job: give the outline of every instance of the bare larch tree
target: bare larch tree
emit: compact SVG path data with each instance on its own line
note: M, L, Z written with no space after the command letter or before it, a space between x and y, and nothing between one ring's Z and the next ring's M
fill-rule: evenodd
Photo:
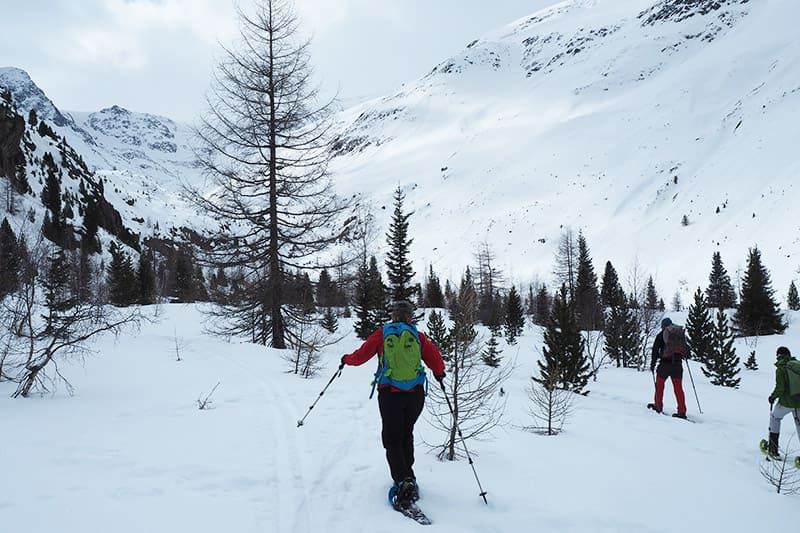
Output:
M227 335L245 335L258 343L282 349L297 344L296 324L303 318L288 294L288 272L323 267L318 261L320 253L347 236L353 218L344 219L346 206L333 192L328 171L332 104L319 104L317 87L312 86L307 41L298 39L298 22L287 0L258 0L252 12L238 11L240 34L239 45L225 48L207 99L208 108L196 133L200 141L199 158L212 184L211 192L189 191L196 202L219 223L209 250L204 259L210 264L243 272L248 289L234 302L228 302L214 313L219 319L218 332Z

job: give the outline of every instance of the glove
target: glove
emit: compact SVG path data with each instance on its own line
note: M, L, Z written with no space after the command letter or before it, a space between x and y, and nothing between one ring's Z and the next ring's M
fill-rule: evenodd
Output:
M655 368L655 366L653 365L651 365L650 369L652 374L653 372L654 374Z
M771 405L773 404L775 400L771 394L768 398L769 404Z
M341 358L340 362L339 369L343 369L346 364L345 359L347 356L348 355L343 355Z
M444 384L443 382L445 378L446 373L441 373L443 374L435 375L434 376L435 380L440 383L440 385L444 386Z

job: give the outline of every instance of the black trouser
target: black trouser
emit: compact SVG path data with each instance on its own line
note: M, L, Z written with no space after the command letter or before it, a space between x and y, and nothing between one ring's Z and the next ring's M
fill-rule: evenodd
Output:
M379 389L378 400L382 423L382 440L390 470L391 476L395 482L399 482L408 477L414 478L413 468L414 460L414 444L413 433L414 425L422 411L424 403L424 392L421 386L410 392L393 392L389 389Z

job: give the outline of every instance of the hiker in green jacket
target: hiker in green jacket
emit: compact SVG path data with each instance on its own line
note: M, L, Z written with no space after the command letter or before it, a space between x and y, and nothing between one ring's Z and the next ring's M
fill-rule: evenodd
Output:
M793 366L798 361L792 357L788 348L782 346L777 349L775 366L776 370L776 380L775 387L768 399L772 408L769 427L769 440L767 444L767 454L773 458L779 458L779 437L781 421L788 414L792 412L799 438L800 436L800 400L790 394L789 373L787 366L791 360Z

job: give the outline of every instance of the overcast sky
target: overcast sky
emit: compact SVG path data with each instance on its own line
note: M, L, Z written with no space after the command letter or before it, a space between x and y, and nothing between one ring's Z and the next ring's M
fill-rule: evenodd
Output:
M190 122L203 109L203 100L221 43L231 43L237 33L234 0L0 0L0 12L4 21L0 37L0 66L22 67L62 110L93 111L116 104L132 110L160 114ZM304 30L313 36L311 54L318 82L329 95L337 91L345 103L389 93L404 82L416 79L481 35L553 3L557 0L294 0ZM245 9L253 0L239 0Z

